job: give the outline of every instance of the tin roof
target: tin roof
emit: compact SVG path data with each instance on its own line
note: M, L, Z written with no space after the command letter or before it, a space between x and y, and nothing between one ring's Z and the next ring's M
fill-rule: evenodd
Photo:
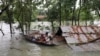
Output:
M90 41L95 40L99 38L100 38L100 26L61 26L62 32L63 32L62 37L63 35L68 43L85 43Z

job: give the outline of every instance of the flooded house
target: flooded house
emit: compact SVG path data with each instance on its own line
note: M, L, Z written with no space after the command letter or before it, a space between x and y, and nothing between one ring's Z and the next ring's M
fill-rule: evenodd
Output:
M67 43L72 44L83 44L96 41L96 40L100 39L100 27L98 26L63 26L59 27L59 28L56 34L56 35L61 36L65 39Z

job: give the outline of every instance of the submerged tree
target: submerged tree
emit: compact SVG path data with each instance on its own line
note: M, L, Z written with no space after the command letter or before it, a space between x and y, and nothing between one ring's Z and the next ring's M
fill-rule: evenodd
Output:
M35 19L38 14L38 12L39 10L44 11L46 12L44 12L49 20L47 21L50 21L52 24L52 28L54 27L53 24L54 26L53 22L55 21L59 21L56 23L59 23L59 26L61 26L61 22L66 21L66 22L68 21L72 21L72 25L77 25L77 21L78 21L78 25L80 25L80 22L84 20L86 23L87 26L87 21L89 21L93 22L95 19L92 15L92 13L90 12L95 11L96 17L100 18L100 7L99 5L100 1L98 0L79 0L79 6L80 7L76 8L77 5L76 4L78 0L1 0L1 4L0 6L1 10L0 14L0 18L2 18L2 20L8 22L10 26L10 31L12 35L12 23L17 22L19 23L19 27L23 33L24 35L25 31L27 34L30 29L31 21L34 20L34 21L37 19Z
M3 13L5 16L5 18L3 20L9 23L10 27L10 31L12 35L12 24L15 20L16 23L16 20L19 24L19 27L23 33L24 35L25 32L24 31L26 30L27 33L30 29L31 22L33 18L35 18L37 6L41 4L42 1L38 0L33 0L35 1L31 0L1 0L2 2L1 7L6 7L2 10L1 11L0 15L1 14ZM5 11L4 13L2 12ZM3 15L2 14L2 16L3 16ZM27 27L24 27L25 26ZM25 29L25 28L26 28L27 29Z

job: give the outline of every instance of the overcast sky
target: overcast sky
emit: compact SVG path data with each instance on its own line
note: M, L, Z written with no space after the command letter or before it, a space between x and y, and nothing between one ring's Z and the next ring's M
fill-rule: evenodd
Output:
M80 7L79 6L79 0L77 0L76 4L76 8Z

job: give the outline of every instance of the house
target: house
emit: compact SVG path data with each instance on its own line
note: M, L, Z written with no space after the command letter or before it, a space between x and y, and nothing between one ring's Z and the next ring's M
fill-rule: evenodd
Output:
M99 39L100 39L100 26L63 26L59 27L59 28L56 34L56 35L61 36L63 36L67 43L74 44L83 44L93 42Z

